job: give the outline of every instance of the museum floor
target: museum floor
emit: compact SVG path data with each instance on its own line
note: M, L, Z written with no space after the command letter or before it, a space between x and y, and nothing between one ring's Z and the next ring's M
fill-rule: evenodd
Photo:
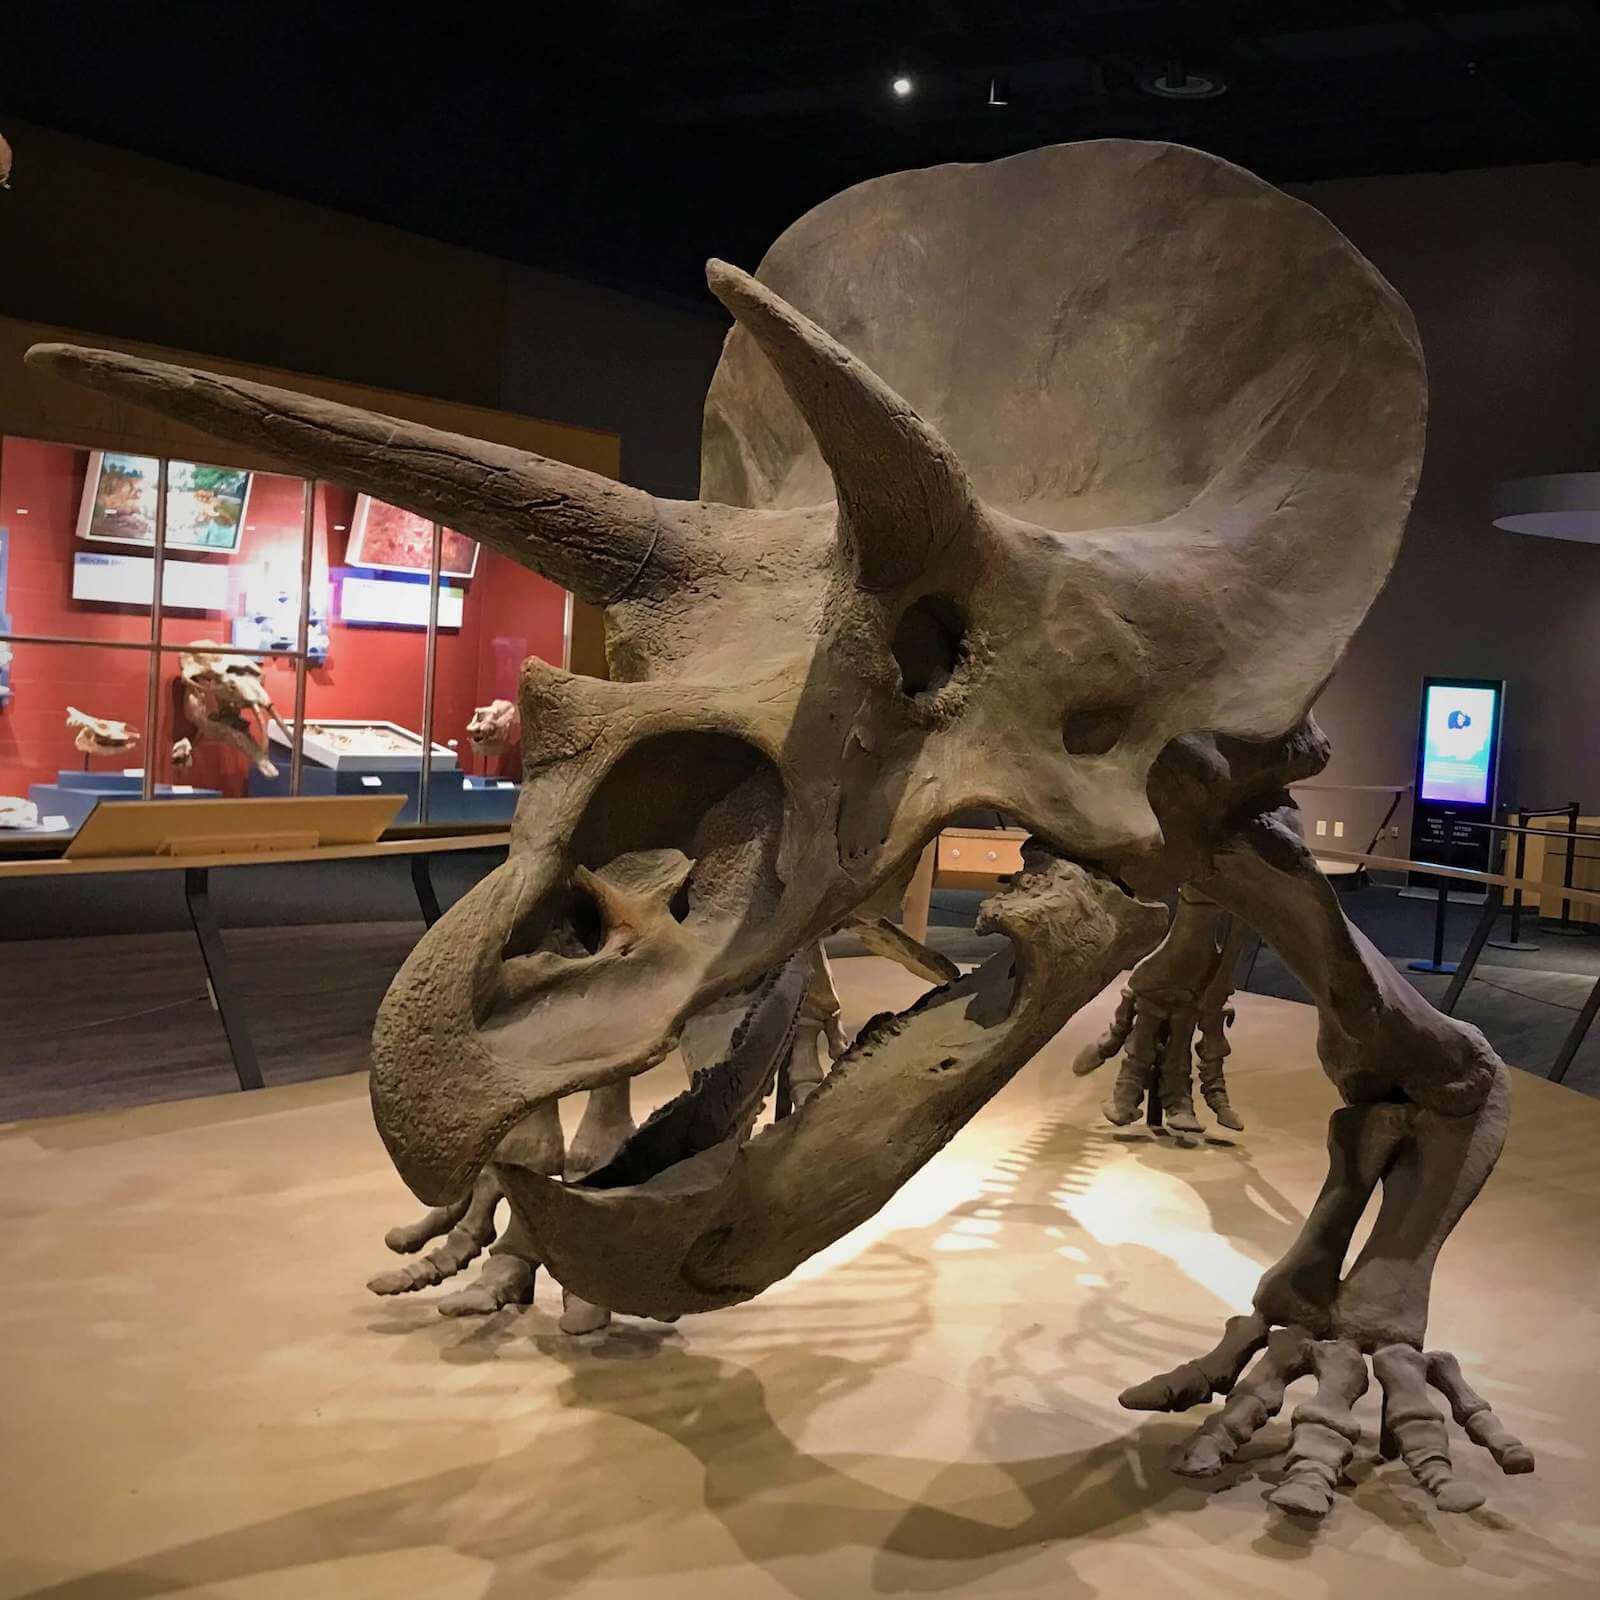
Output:
M1251 1127L1237 1142L1181 1151L1162 1138L1113 1136L1094 1116L1104 1081L1072 1079L1066 1062L1110 1005L1099 1000L877 1218L754 1304L668 1326L629 1320L583 1342L560 1338L548 1284L531 1310L464 1324L439 1319L423 1298L380 1303L361 1284L385 1259L381 1233L414 1210L377 1143L359 1076L19 1125L0 1131L6 1382L0 1474L0 1596L84 1600L200 1594L232 1600L576 1596L839 1600L866 1594L1096 1596L1577 1596L1600 1590L1600 1405L1593 1380L1600 1302L1592 1223L1600 1196L1600 1103L1516 1073L1513 1136L1496 1177L1442 1256L1431 1332L1538 1455L1536 1475L1505 1480L1463 1439L1456 1458L1491 1491L1487 1508L1462 1518L1439 1515L1402 1467L1362 1461L1328 1524L1309 1530L1272 1515L1261 1499L1275 1461L1261 1454L1209 1495L1163 1471L1164 1454L1192 1422L1120 1411L1117 1389L1203 1347L1293 1233L1323 1174L1323 1120L1333 1097L1312 1064L1313 1014L1291 1001L1247 996L1234 1034L1236 1099ZM850 1020L909 1000L915 981L870 957L838 964ZM644 1081L659 1095L676 1087L671 1062ZM1375 1398L1361 1404L1370 1458Z

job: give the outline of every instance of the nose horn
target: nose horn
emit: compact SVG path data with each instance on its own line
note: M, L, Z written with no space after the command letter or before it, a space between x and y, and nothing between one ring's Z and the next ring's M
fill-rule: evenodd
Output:
M806 422L833 477L838 500L840 540L853 560L858 586L869 591L893 590L915 579L934 558L960 540L974 537L980 518L979 501L964 468L948 442L872 370L787 302L748 274L715 259L707 267L708 286L735 319L755 339Z

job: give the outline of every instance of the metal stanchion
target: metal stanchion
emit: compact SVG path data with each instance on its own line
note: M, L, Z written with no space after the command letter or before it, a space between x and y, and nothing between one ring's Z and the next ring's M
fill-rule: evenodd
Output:
M1564 808L1567 819L1565 856L1562 885L1564 890L1571 891L1573 882L1580 803L1574 799ZM1582 924L1574 925L1571 913L1571 900L1563 896L1559 920L1552 926L1547 923L1545 931L1557 936L1570 938L1586 936L1587 930Z
M1487 939L1489 947L1514 952L1537 952L1541 947L1537 944L1523 941L1520 936L1523 905L1523 890L1519 887L1514 889L1511 904L1509 939ZM1526 807L1519 807L1515 813L1519 830L1516 839L1514 878L1520 881L1524 877L1527 830L1531 814Z
M1448 903L1449 879L1440 876L1437 896L1434 931L1433 953L1431 960L1415 959L1407 963L1408 970L1438 974L1455 974L1458 963L1444 961L1443 957Z

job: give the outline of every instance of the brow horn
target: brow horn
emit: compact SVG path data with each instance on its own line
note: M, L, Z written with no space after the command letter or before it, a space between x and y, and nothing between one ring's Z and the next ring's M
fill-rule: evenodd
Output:
M28 350L27 361L41 370L192 425L220 439L260 451L309 476L322 476L448 524L572 591L584 600L599 605L671 577L683 557L678 532L652 495L574 467L504 445L478 440L284 389L109 351L45 343Z
M853 559L860 587L874 591L896 588L915 578L935 555L970 532L978 520L978 497L950 444L875 373L811 321L751 276L717 259L707 265L707 282L715 295L762 349L810 430L833 477L839 505L839 537Z

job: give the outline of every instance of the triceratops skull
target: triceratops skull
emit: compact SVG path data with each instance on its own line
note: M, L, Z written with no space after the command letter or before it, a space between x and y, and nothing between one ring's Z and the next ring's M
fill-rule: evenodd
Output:
M475 708L466 730L473 752L484 757L493 757L503 754L514 746L522 736L517 707L510 701L498 698L485 705Z
M124 753L132 750L140 740L140 731L125 721L96 717L69 705L66 712L66 727L74 736L74 748L87 755L103 755Z
M266 686L261 662L209 641L195 641L179 656L179 676L184 712L194 728L194 738L227 744L238 750L266 777L277 777L277 769L267 753L266 738L272 722L279 720ZM192 759L192 740L179 740L173 749L174 764L180 764L179 746L187 744L191 747L182 753L182 765Z
M735 320L707 405L702 499L672 502L518 451L243 382L105 353L44 346L34 361L459 528L606 608L612 682L527 662L520 684L526 775L507 860L431 929L394 983L375 1034L373 1101L398 1170L424 1200L459 1195L508 1129L541 1101L638 1073L666 1051L689 1016L809 947L905 870L947 818L974 807L998 807L1037 836L1031 874L990 913L1017 955L867 1036L892 1069L847 1065L795 1118L755 1142L742 1177L720 1146L661 1200L693 1211L699 1255L667 1249L638 1309L686 1309L749 1294L822 1239L821 1224L771 1261L718 1275L753 1208L786 1204L787 1162L825 1136L877 1142L839 1188L829 1230L851 1225L1111 976L1154 942L1161 919L1113 884L1170 885L1179 867L1149 785L1158 757L1186 735L1279 740L1299 726L1391 566L1419 464L1425 386L1409 313L1373 269L1320 215L1222 161L1179 147L1107 141L876 179L827 202L785 232L754 276L713 261L709 286ZM513 1200L550 1211L550 1264L578 1292L626 1310L628 1292L557 1259L560 1206L523 1185Z

